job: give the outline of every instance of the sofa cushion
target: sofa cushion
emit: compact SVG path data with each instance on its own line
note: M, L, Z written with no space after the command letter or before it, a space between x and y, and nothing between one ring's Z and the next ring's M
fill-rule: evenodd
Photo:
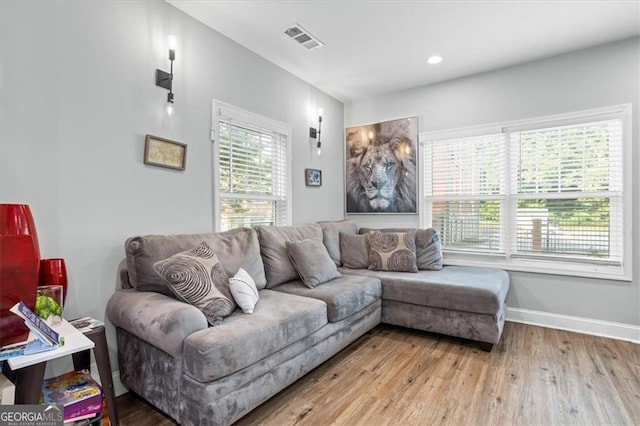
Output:
M225 317L231 314L236 309L236 304L230 292L228 277L218 258L211 250L205 241L192 250L175 254L167 259L156 262L153 266L155 271L164 279L170 289L179 299L196 307L202 311L211 325L219 325Z
M339 234L340 240L340 248L342 260L342 265L346 268L359 269L364 268L368 268L369 264L369 238L367 234L361 235L353 235L342 233Z
M307 239L299 241L287 241L286 246L291 261L303 282L307 287L312 288L331 280L341 276L335 264L329 255L325 246L321 241L312 239Z
M326 247L329 254L337 266L342 266L342 260L339 234L342 233L350 235L354 235L357 234L357 224L351 220L343 220L341 221L335 221L319 222L323 233L323 242Z
M298 279L299 275L289 258L286 246L286 241L298 241L306 239L314 239L322 241L322 230L319 225L315 223L301 226L258 226L256 229L260 244L260 250L264 266L264 270L267 281L267 288L271 288L288 281Z
M374 271L363 269L355 270L340 268L342 274L355 274L379 278L382 282L382 299L391 300L425 306L494 315L499 312L506 297L510 284L509 276L506 271L492 268L466 267L462 266L446 266L440 271L421 271L414 273Z
M330 322L338 322L363 309L373 303L381 297L381 284L379 280L374 278L361 276L347 275L341 277L314 288L309 288L303 284L300 280L283 284L274 288L273 290L285 293L308 297L324 301L326 303L328 312L328 318Z
M126 258L130 284L139 291L154 291L173 296L163 279L153 270L153 263L165 259L176 253L192 249L204 240L220 260L228 276L234 276L240 267L246 270L254 279L258 288L264 288L266 281L257 235L255 230L247 228L237 228L225 232L215 233L175 235L157 235L137 236L127 239L125 243Z
M186 374L201 382L206 383L238 371L255 363L291 344L309 335L327 324L327 305L319 300L263 289L260 293L260 302L256 306L253 315L245 315L238 311L227 317L221 325L198 331L185 338L184 343L184 365Z
M417 272L415 238L415 231L399 232L383 232L375 231L368 234L370 247L369 256L369 269L375 270L409 272Z
M240 268L234 277L229 279L229 288L234 299L243 312L249 314L253 313L254 308L259 299L259 293L252 277L242 268Z
M413 229L416 233L416 253L418 270L440 270L443 266L443 257L441 240L437 229L433 228L425 229ZM360 234L367 234L372 231L391 232L405 232L413 228L386 228L382 229L362 228L359 231Z

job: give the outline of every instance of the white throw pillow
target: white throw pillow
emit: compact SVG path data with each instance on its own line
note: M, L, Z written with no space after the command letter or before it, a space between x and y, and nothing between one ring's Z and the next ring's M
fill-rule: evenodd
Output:
M254 308L259 298L259 294L254 280L248 272L241 268L240 268L234 277L229 279L229 287L233 297L244 313L250 314L253 313Z

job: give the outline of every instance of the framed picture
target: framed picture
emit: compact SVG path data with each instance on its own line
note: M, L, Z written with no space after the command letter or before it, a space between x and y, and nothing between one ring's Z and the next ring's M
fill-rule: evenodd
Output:
M144 162L146 164L180 170L185 170L186 164L187 145L159 137L150 135L146 135L145 141Z
M321 170L313 169L305 169L305 180L306 186L321 186L322 184L322 172Z
M347 128L345 134L346 139L345 172L346 214L374 213L417 214L417 116Z

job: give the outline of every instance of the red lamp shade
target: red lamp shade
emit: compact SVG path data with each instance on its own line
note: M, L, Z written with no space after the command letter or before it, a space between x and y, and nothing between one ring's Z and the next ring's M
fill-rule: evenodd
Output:
M29 206L16 204L0 204L0 347L25 340L28 335L28 329L20 318L9 311L12 306L20 301L22 301L33 310L36 298L40 255L39 246L36 230Z
M67 274L64 259L60 258L52 258L48 259L40 259L40 267L38 284L39 286L52 285L58 285L62 286L63 294L63 303L66 302L67 286Z

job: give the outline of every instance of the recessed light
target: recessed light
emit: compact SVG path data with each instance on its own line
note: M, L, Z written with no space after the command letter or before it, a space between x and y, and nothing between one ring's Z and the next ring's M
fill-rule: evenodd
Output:
M428 58L427 63L432 65L439 64L443 59L441 56L435 55Z

